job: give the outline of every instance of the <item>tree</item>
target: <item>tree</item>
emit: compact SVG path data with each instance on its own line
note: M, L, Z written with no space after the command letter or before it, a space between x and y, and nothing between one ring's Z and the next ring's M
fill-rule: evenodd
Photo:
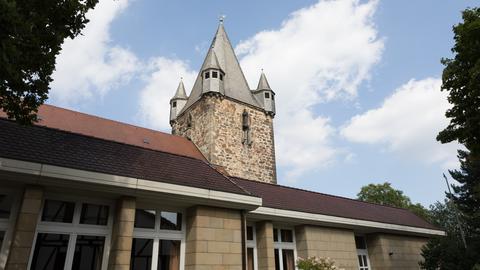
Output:
M450 175L459 183L452 186L454 193L446 195L460 211L461 223L465 231L467 248L462 244L460 235L452 228L446 228L447 236L443 238L432 239L425 247L422 254L425 260L423 268L428 269L480 269L480 8L473 8L462 11L463 22L453 27L455 44L452 50L454 58L441 60L445 66L442 76L442 84L441 91L448 91L448 101L452 104L452 108L448 110L445 115L450 121L449 125L437 135L437 140L443 143L458 141L467 149L458 151L458 157L461 165L459 170L451 170Z
M412 203L409 197L403 194L403 191L395 189L391 186L391 183L386 182L382 184L371 184L362 187L360 192L357 194L357 198L362 201L364 201L390 206L408 209L418 215L428 220L429 216L428 210L419 203L415 204Z
M21 124L29 124L37 120L36 113L39 107L48 97L49 85L52 80L51 76L55 67L55 60L61 49L61 45L67 37L72 39L79 35L88 21L85 16L86 12L91 9L97 4L98 0L5 0L0 2L0 108L6 112L9 118L14 119Z

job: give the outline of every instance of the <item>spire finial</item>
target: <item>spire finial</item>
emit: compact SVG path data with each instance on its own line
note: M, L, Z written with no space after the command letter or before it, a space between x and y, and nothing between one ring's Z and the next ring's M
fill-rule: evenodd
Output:
M223 24L226 17L226 15L220 15L219 18L219 23L222 24Z
M261 67L261 72L264 73L264 69L262 68Z
M183 76L182 75L180 79L181 79L182 82L183 80Z

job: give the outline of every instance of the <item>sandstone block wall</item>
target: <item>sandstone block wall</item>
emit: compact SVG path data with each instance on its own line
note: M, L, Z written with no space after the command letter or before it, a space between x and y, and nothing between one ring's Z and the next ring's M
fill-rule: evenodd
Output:
M256 232L257 254L258 260L257 264L258 266L258 270L275 270L275 262L273 242L273 227L272 222L268 221L256 222Z
M297 252L298 256L303 258L315 256L318 257L329 257L334 260L339 268L355 270L358 269L358 262L354 235L353 231L342 229L328 228L313 226L300 226L295 228Z
M187 214L187 226L186 239L185 270L242 270L241 220L240 211L202 206L198 206L188 209Z
M178 135L190 138L210 162L223 167L230 175L265 182L276 183L276 172L273 125L273 117L260 110L222 97L206 95L183 114L172 124L172 133ZM245 109L250 117L250 133L252 141L251 145L243 144L244 133L242 129L242 115ZM191 118L191 124L188 123Z
M109 260L109 270L126 270L130 269L130 265L132 242L134 226L136 199L132 197L123 197L118 199L116 212L114 218L114 224L112 233L111 250Z
M421 248L425 245L428 240L427 238L382 234L367 235L367 247L371 264L373 269L393 269L397 270L404 269L420 269L419 264L418 263L423 260L421 253ZM393 253L390 256L389 253Z
M27 269L29 259L32 248L34 238L38 219L40 212L44 193L42 187L28 186L25 189L19 214L16 223L9 254L6 267L6 270Z

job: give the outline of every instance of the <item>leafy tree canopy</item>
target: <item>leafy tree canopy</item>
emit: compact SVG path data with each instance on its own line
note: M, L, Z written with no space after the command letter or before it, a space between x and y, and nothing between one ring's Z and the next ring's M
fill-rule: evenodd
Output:
M357 198L360 200L379 204L408 209L418 215L428 220L429 216L428 210L419 203L413 204L408 196L404 195L403 191L395 189L391 186L391 183L386 182L382 184L371 184L362 187L360 192L357 194Z
M36 113L39 106L48 98L49 84L52 80L51 76L54 70L56 57L59 53L65 38L73 38L80 34L88 21L85 16L86 12L97 4L98 0L2 0L0 4L0 108L6 112L9 118L13 118L20 123L29 124L36 119Z

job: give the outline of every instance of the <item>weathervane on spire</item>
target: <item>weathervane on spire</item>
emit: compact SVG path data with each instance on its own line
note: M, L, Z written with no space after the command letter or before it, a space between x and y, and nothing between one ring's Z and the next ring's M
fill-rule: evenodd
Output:
M220 14L219 19L220 24L224 24L223 23L226 17L226 15L221 15Z

